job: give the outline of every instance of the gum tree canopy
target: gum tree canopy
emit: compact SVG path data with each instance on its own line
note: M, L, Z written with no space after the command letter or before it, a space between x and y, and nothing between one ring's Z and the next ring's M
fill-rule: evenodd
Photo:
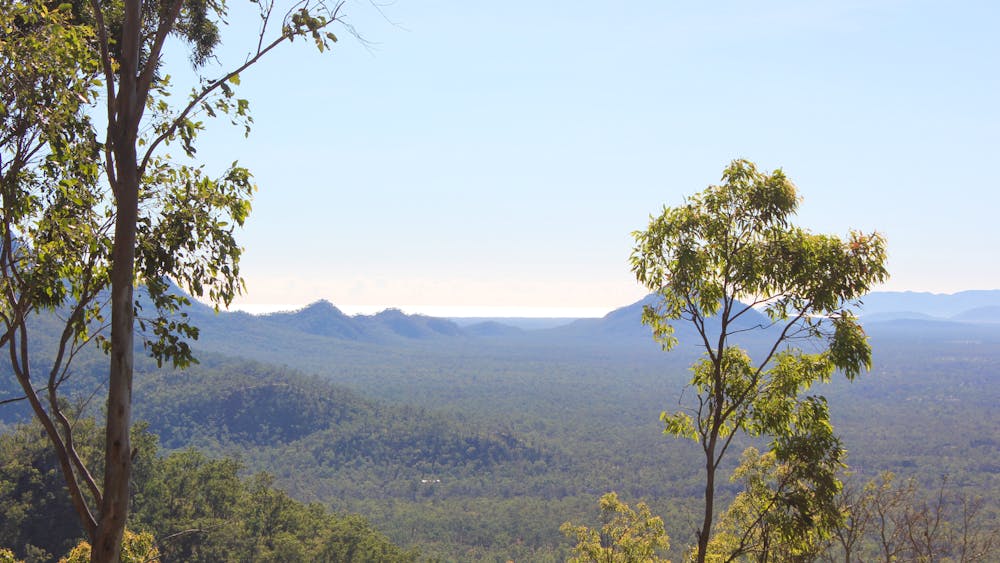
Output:
M234 123L249 127L248 102L235 96L241 73L281 44L304 36L321 51L337 39L324 28L340 20L341 1L298 0L283 15L273 0L254 0L250 9L259 11L259 26L244 33L247 56L228 70L206 69L219 43L228 5L222 0L0 0L0 192L3 208L0 235L0 337L24 396L0 398L0 404L26 399L52 443L80 523L93 546L93 561L118 561L129 505L129 484L133 453L130 441L134 338L137 319L143 344L158 361L182 365L193 360L186 340L198 334L179 311L187 299L169 291L169 279L195 295L226 305L242 288L234 230L248 216L253 185L249 171L235 164L213 177L200 166L181 164L162 153L165 146L175 144L192 158L204 118L227 114ZM64 384L72 374L71 361L84 345L97 340L110 356L109 372L100 389L107 392L104 471L88 468L76 450ZM53 310L66 324L52 350L39 354L36 338L29 344L31 314ZM170 77L162 72L167 50L176 49L193 64L190 95L171 98ZM148 299L137 299L135 287L142 286Z
M705 561L712 531L717 471L737 433L770 437L770 450L792 479L782 479L766 502L771 510L789 514L783 535L787 542L811 533L838 516L831 507L840 485L834 474L843 463L844 451L832 430L824 397L803 395L815 381L828 381L838 370L850 380L871 367L871 351L864 332L850 309L872 286L887 279L885 241L879 233L851 232L846 239L811 233L790 223L800 201L794 185L780 170L765 174L746 160L734 160L723 173L721 185L712 186L651 219L647 230L635 232L631 266L638 280L661 299L644 310L643 319L666 351L676 344L673 323L689 324L704 355L692 367L691 385L698 399L692 407L661 416L667 434L696 440L705 454L704 520L698 534L697 561ZM747 529L728 556L739 556L760 530ZM745 321L763 308L771 322L755 324ZM754 342L755 357L733 341L738 334L741 342ZM763 524L760 519L746 523L749 529Z

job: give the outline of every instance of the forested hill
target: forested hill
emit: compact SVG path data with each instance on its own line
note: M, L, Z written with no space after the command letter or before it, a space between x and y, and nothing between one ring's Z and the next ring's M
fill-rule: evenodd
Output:
M464 332L457 324L449 320L421 315L407 315L397 309L390 308L373 315L347 316L332 304L327 301L318 301L298 311L268 314L260 318L270 325L283 327L311 334L336 337L349 340L385 341L400 337L414 339L431 338L441 336L458 336Z
M317 325L293 326L293 314L256 317L240 313L205 317L197 348L285 364L387 401L446 412L456 420L480 422L487 429L507 428L542 455L534 462L529 454L486 470L427 471L419 479L354 469L354 463L311 466L320 448L265 448L266 454L252 454L255 464L276 471L283 486L305 498L318 498L368 515L395 540L456 561L487 560L498 557L532 560L557 560L565 547L557 528L562 521L583 518L601 493L614 490L625 498L650 500L681 545L690 541L686 507L704 488L694 477L698 461L688 443L663 439L659 413L684 403L689 364L697 352L687 327L678 326L678 347L664 354L640 321L642 301L598 318L537 330L502 330L502 318L488 335L476 335L460 324L461 332L418 337L382 332L382 340L319 333ZM874 349L874 370L849 386L842 381L810 390L828 398L834 422L850 453L849 462L861 479L870 479L885 469L916 479L930 490L944 473L965 492L988 497L1000 492L1000 474L995 462L1000 442L996 432L1000 412L993 407L1000 398L1000 324L939 320L874 319L864 323ZM328 304L310 311L341 318ZM746 323L764 322L764 317L748 312Z
M234 453L253 461L258 455L282 458L292 466L308 466L332 473L353 467L370 475L403 480L418 480L429 475L448 475L470 471L490 472L506 464L530 463L551 458L552 453L531 445L515 435L420 408L368 399L326 380L266 364L208 356L195 368L178 373L165 370L144 372L136 385L136 418L147 421L167 448L195 446Z
M135 382L135 418L147 421L163 446L169 449L192 447L227 453L252 461L257 457L282 458L333 473L348 467L376 476L390 476L394 479L419 480L422 476L491 471L506 464L530 463L551 458L552 454L530 444L518 436L422 408L369 399L327 380L268 364L222 357L202 352L199 364L185 370L157 369L152 361L138 357ZM99 383L105 363L92 355L81 359L70 382L81 400ZM12 422L26 418L26 406L7 405L0 413L0 421ZM12 376L4 374L1 397L17 396Z

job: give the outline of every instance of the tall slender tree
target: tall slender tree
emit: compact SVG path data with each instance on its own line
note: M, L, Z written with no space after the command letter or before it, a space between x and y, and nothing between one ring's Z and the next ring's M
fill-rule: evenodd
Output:
M192 157L202 115L228 114L237 122L249 126L248 104L233 91L243 72L280 45L297 37L309 37L322 52L337 38L325 28L341 20L341 1L331 5L319 0L300 0L279 18L274 0L259 2L260 24L245 62L212 78L201 73L220 41L220 23L228 8L223 0L89 0L52 9L35 0L4 0L1 50L5 98L0 117L20 120L25 125L3 139L3 286L3 338L23 392L54 446L81 525L90 539L93 561L118 561L128 510L132 449L129 438L136 318L142 311L134 289L142 284L156 312L139 317L144 343L157 360L183 365L193 359L186 340L198 334L178 310L186 300L168 290L171 279L192 293L226 305L241 289L238 246L232 230L248 216L253 188L249 172L236 164L217 178L207 177L200 167L181 165L160 154L162 147L176 142ZM103 480L101 484L74 451L72 428L60 400L60 387L70 375L69 364L81 347L96 339L110 355L107 391ZM68 319L44 383L31 375L28 319L33 311L58 308ZM179 108L168 104L169 77L161 73L169 36L188 44L199 84ZM86 113L102 89L106 128L100 135ZM17 60L29 52L45 65L19 65ZM32 92L53 97L40 101Z
M844 453L831 428L825 399L821 396L801 397L815 381L828 381L838 369L850 380L871 367L871 351L865 334L849 308L875 284L887 279L884 238L878 233L851 232L847 239L811 233L790 223L800 201L795 188L780 169L766 174L746 160L734 160L723 173L721 185L713 186L650 219L648 230L633 233L636 243L631 256L632 269L638 280L661 298L657 304L645 307L642 321L652 327L655 339L667 350L676 343L672 322L689 324L704 355L691 367L696 403L693 407L661 416L667 434L696 440L703 452L705 477L704 510L696 551L699 563L706 559L715 516L717 478L720 465L739 432L770 437L776 463L795 468L821 468L798 476L811 485L774 499L804 524L814 519L814 509L831 504L840 484L833 473ZM754 334L762 352L754 359L734 338ZM765 308L771 322L757 325L740 321L752 315L755 308Z

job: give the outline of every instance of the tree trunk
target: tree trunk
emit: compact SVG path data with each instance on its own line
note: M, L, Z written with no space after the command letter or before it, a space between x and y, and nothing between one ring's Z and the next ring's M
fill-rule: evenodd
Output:
M121 43L122 54L114 119L109 125L116 175L113 187L116 203L115 232L111 260L111 340L106 429L104 491L97 531L92 547L91 563L118 563L120 556L121 545L129 509L129 488L132 465L130 440L132 383L134 354L134 325L133 292L139 185L140 181L136 148L139 121L142 115L144 97L138 90L138 73L141 50L141 0L126 0Z
M701 530L698 534L698 544L697 559L698 563L704 563L707 555L707 548L709 541L714 513L714 481L715 475L714 452L714 444L715 440L713 436L711 440L711 447L705 452L706 456L706 477L704 518Z
M100 519L92 553L92 562L117 562L128 511L131 464L131 451L129 431L131 424L131 403L133 368L133 320L133 289L137 204L137 182L134 156L131 161L133 178L119 176L119 187L121 194L118 202L113 253L111 316L111 357L109 373L106 430L104 493Z
M118 167L118 196L114 246L112 253L111 340L111 356L109 372L106 432L104 494L99 524L91 561L117 562L128 511L131 467L131 451L129 431L131 424L131 404L134 352L134 327L133 290L138 190L138 179L133 148L130 159L127 145L118 155L121 163Z

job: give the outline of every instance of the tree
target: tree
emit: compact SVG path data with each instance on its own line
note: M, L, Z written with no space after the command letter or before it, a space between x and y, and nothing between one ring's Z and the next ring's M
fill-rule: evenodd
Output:
M663 561L658 555L660 551L669 549L669 539L665 531L662 519L653 515L645 503L638 503L636 511L620 501L616 493L612 492L600 497L601 519L602 526L599 531L583 526L575 526L568 522L564 523L560 529L565 535L575 538L578 544L573 549L575 556L568 561L574 563L649 563Z
M812 460L797 459L778 464L775 451L762 454L755 448L748 448L742 455L741 462L730 479L735 482L742 482L744 487L722 516L709 543L707 560L722 563L746 558L763 563L770 560L785 561L811 561L824 547L823 532L837 527L841 521L841 514L836 504L830 503L827 494L817 494L815 483L822 482L832 487L835 482L830 477L839 467Z
M0 75L2 99L0 106L3 134L0 140L0 189L2 193L3 221L0 236L0 314L3 324L0 342L8 348L12 370L35 414L50 438L64 478L73 482L70 487L73 506L81 514L87 506L78 482L85 482L92 492L94 480L72 435L73 426L57 393L68 373L62 367L88 339L85 328L100 279L105 277L107 253L99 235L109 222L99 206L97 147L94 131L84 111L94 96L92 80L98 66L89 44L93 37L88 28L72 24L73 15L66 9L51 10L41 1L0 0ZM59 308L67 320L53 352L55 359L44 386L31 375L39 363L31 360L27 319L33 311Z
M795 187L779 169L769 174L758 171L753 163L737 159L724 171L721 185L713 186L652 218L647 230L633 233L636 243L631 256L631 267L638 280L661 299L644 309L643 322L652 328L655 339L668 351L677 342L671 322L680 321L691 327L703 357L693 365L690 383L698 399L693 408L661 415L667 434L696 440L703 450L705 472L704 517L698 534L697 561L705 561L713 524L717 472L735 436L742 432L769 437L778 464L805 457L824 460L825 465L840 463L844 452L830 430L824 397L799 398L815 382L829 380L838 369L850 380L870 368L871 354L867 338L849 308L875 284L886 279L884 238L878 233L851 232L847 239L810 233L789 223L799 203ZM838 484L815 482L819 505L831 502ZM754 341L761 352L755 360L737 341ZM747 322L761 306L771 321L762 323ZM812 515L802 512L799 517L808 520Z
M951 489L947 477L942 477L938 489L923 491L912 478L899 483L891 472L884 472L861 487L846 487L840 498L840 509L848 516L836 526L823 557L823 561L846 561L877 560L889 562L898 560L928 562L935 561L979 562L996 560L1000 544L1000 531L986 519L983 501Z
M123 536L123 542L120 559L124 563L160 563L160 554L155 545L155 541L151 533L145 532L136 533L125 529ZM83 541L73 548L67 556L59 560L59 563L85 563L91 560L92 550L89 543Z
M8 129L2 141L3 167L2 299L3 343L7 346L16 377L54 447L78 517L93 546L93 561L117 561L127 516L133 451L129 439L135 323L142 306L134 287L142 285L154 314L139 318L144 344L157 360L182 365L193 360L186 339L197 337L197 329L176 313L187 301L169 290L171 279L192 293L226 305L242 289L238 265L240 252L232 231L247 218L252 184L248 170L235 165L214 180L197 167L179 165L158 153L163 146L176 142L192 157L197 132L204 127L198 115L230 114L234 121L249 127L248 102L234 97L240 74L282 43L309 36L321 51L337 38L323 29L340 19L341 2L329 6L321 0L297 1L274 30L274 1L259 2L261 26L246 61L215 79L202 76L184 106L174 108L167 101L170 79L160 72L169 36L188 44L196 72L211 57L220 37L218 22L226 15L226 3L213 0L101 0L61 5L56 11L34 0L3 0L2 87L5 96L0 117L21 125ZM70 375L71 359L84 345L98 339L110 355L107 389L105 452L101 484L75 451L72 425L59 401L60 387ZM65 329L52 355L47 381L32 376L27 318L37 310L57 310L66 316ZM87 117L87 108L98 100L93 88L102 85L107 127L101 136ZM32 64L18 63L27 54Z

